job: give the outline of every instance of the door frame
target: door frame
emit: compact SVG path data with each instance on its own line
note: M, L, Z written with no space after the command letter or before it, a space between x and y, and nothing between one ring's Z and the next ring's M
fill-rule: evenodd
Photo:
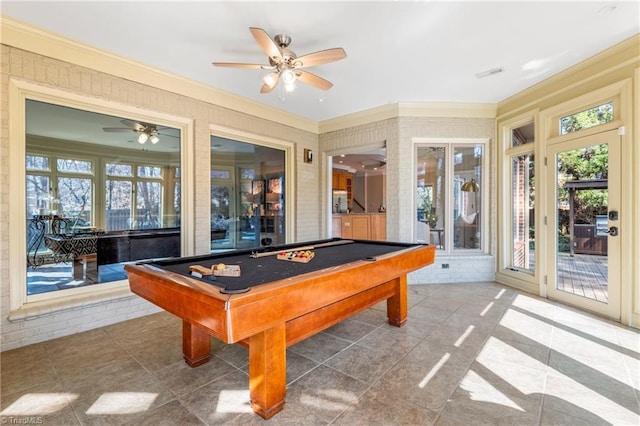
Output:
M544 192L547 196L545 213L547 220L546 234L547 238L547 249L546 258L547 272L545 280L547 285L546 292L548 298L557 300L591 312L606 316L617 321L621 321L622 305L621 295L623 290L621 276L622 254L622 237L626 230L623 219L625 214L621 201L622 167L622 138L616 129L585 135L577 134L573 137L566 137L556 143L547 146L546 151L547 166ZM556 204L557 196L556 161L555 157L557 153L604 143L609 144L608 171L608 211L617 210L621 219L614 221L608 220L608 227L617 226L620 232L618 236L608 236L608 251L607 255L608 267L608 300L606 304L581 296L556 289L557 279L557 232L558 226Z

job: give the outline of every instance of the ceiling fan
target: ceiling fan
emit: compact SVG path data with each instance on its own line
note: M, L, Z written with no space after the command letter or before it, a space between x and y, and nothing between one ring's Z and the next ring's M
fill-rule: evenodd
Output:
M263 84L260 93L270 93L282 79L286 91L295 90L295 82L298 80L324 90L330 89L334 85L325 79L302 69L340 60L346 58L346 53L343 48L332 48L307 54L299 57L288 48L292 38L288 35L280 34L272 38L263 29L251 27L250 31L264 52L268 55L270 65L241 63L213 62L213 66L225 67L263 69L272 71L263 78Z
M137 141L138 143L143 144L149 141L153 144L159 143L160 135L164 136L175 137L174 135L160 133L159 130L166 129L163 127L159 127L154 124L142 122L138 122L127 119L122 119L121 121L125 127L107 127L103 128L103 131L108 132L134 132L138 134Z

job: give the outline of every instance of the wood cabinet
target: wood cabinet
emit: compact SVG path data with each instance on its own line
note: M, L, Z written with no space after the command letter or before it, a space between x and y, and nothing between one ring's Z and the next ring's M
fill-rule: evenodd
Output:
M349 174L345 177L345 182L347 194L347 200L350 204L353 200L353 176Z
M333 216L332 221L332 237L338 237L338 238L342 237L342 216Z
M386 216L382 214L342 214L340 215L334 215L332 219L332 236L335 237L382 241L386 240Z
M383 214L371 214L370 217L370 240L385 241L386 239L386 216Z
M332 185L333 189L338 190L346 190L346 173L339 171L333 171L332 181Z
M351 215L351 230L352 234L351 238L356 239L370 239L370 231L369 227L370 221L370 215L366 214L359 214L355 215Z
M353 174L346 172L338 170L334 170L332 176L332 188L335 190L343 190L347 192L347 201L352 203L353 197Z

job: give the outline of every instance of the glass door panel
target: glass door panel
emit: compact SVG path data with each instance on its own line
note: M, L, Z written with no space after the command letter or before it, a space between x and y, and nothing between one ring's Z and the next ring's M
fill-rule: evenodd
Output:
M549 193L554 197L549 202L551 209L548 216L551 220L548 236L553 245L548 258L553 272L549 277L549 296L616 319L620 318L620 282L619 278L620 246L618 211L620 206L620 166L620 138L614 131L576 139L553 146L549 149L549 159L553 159L550 165Z
M232 197L232 186L228 184L213 182L211 188L211 249L231 249L235 247L235 233L232 226L233 222L230 218L235 217L235 212L231 201Z

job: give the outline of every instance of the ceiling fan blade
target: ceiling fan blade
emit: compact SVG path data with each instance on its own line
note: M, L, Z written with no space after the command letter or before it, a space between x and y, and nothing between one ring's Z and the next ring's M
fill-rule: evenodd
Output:
M277 85L279 81L279 79L274 85L270 87L269 85L265 84L263 84L260 90L260 93L263 94L270 93Z
M254 64L240 63L218 62L213 62L212 64L213 66L222 67L243 68L257 69L261 69L264 67L270 67L266 65Z
M331 88L333 84L327 80L312 73L304 71L295 71L298 76L298 80L316 87L323 90L327 90Z
M108 132L136 132L136 129L130 128L116 128L110 127L112 128L106 127L108 128L103 128L103 131Z
M131 128L137 129L137 128L142 126L142 124L136 121L128 119L123 119L119 121L124 125Z
M343 59L347 56L343 48L332 48L304 55L299 57L295 59L294 64L297 68L301 68L310 67L331 62L337 61Z
M250 30L253 36L263 50L274 62L279 63L283 61L282 53L277 45L269 35L263 29L254 27L250 27Z

